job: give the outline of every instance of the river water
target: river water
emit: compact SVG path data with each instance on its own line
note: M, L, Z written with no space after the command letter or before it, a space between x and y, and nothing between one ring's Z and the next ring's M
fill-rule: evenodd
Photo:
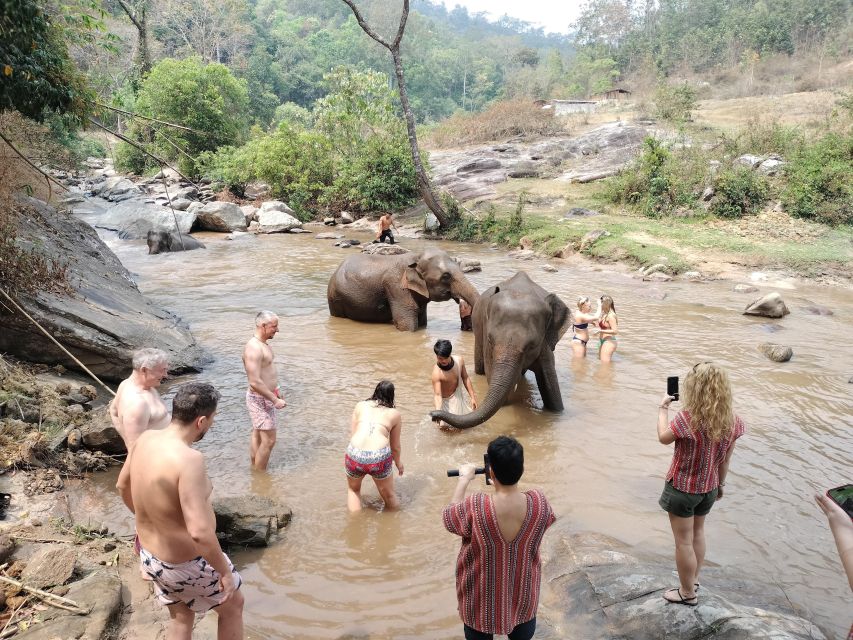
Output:
M462 635L455 604L454 563L460 541L443 530L440 514L455 485L444 473L463 461L479 461L490 439L507 432L526 446L525 485L542 487L568 531L598 531L642 550L671 557L673 545L667 517L656 504L672 452L656 439L657 408L668 375L683 375L697 361L712 360L729 368L735 393L735 407L749 428L735 451L725 497L708 517L709 564L727 566L733 575L779 584L802 614L839 639L853 619L851 595L824 518L812 499L814 491L850 482L853 448L851 310L851 290L785 282L782 289L761 285L762 293L779 289L793 313L780 321L747 317L740 313L752 296L732 292L732 282L651 284L593 265L560 266L559 273L544 273L539 262L519 262L485 246L442 244L450 253L483 261L483 272L468 275L480 291L522 269L569 304L579 295L611 294L619 314L620 336L615 363L603 365L594 357L572 363L568 335L557 346L558 375L567 410L561 414L542 412L535 384L520 385L511 403L486 424L460 434L441 432L430 423L432 343L447 337L467 360L479 398L487 393L486 377L473 375L473 334L461 332L455 303L430 303L428 329L411 333L329 317L325 291L330 274L348 253L308 234L259 236L200 234L208 249L149 257L143 244L104 237L148 296L184 319L214 361L199 377L214 383L223 395L215 427L198 446L206 456L216 495L265 494L291 506L295 517L280 542L265 550L240 553L235 560L243 577L248 635L252 638L450 638ZM394 381L403 418L402 445L405 474L397 485L404 509L394 514L376 511L381 502L370 480L363 485L370 507L354 517L346 511L343 460L352 408L382 377ZM260 308L279 313L281 331L272 342L288 402L268 475L250 472L248 458L249 424L244 403L246 381L240 357ZM113 476L90 480L86 503L121 532L132 524L111 489ZM791 345L796 356L786 364L771 363L755 347L764 340ZM802 308L811 304L827 305L835 315L816 317ZM545 624L541 637L555 637ZM422 241L404 241L415 250Z

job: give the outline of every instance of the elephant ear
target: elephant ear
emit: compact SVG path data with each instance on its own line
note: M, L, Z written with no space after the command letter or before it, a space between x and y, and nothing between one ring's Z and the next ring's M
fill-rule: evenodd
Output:
M547 294L545 301L550 306L552 314L551 320L546 331L546 341L553 352L559 341L568 329L571 322L571 314L569 309L557 295L553 294Z
M401 283L403 288L411 290L425 298L429 299L429 292L425 281L417 270L417 262L413 262L407 266L403 273Z

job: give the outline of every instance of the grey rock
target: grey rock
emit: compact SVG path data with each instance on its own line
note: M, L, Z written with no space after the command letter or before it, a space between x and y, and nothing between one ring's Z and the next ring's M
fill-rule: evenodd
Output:
M72 215L59 212L36 199L22 198L28 213L16 219L18 240L24 247L36 247L43 255L66 265L71 294L55 293L44 289L35 295L19 294L17 302L53 335L60 336L64 346L70 350L98 376L112 381L129 376L132 352L144 346L160 348L170 354L170 368L173 373L198 371L204 359L192 336L178 318L153 304L140 293L130 274L89 225ZM0 315L0 351L26 360L77 369L78 365L61 351L28 320L19 314Z
M97 194L103 198L112 201L119 201L142 194L140 189L130 180L122 176L114 176L106 179L96 191Z
M682 274L682 277L686 280L693 282L700 282L703 278L701 272L695 271L687 271Z
M657 263L644 268L641 272L643 276L649 276L654 273L660 271L665 271L667 267L664 263Z
M554 252L553 257L560 258L567 258L573 254L575 250L573 244L568 244L563 247L559 249Z
M786 163L780 159L770 158L760 163L758 167L759 172L765 175L771 176L775 175L784 167Z
M349 248L352 246L349 242L343 241L341 242L336 244L336 246L338 246L341 248Z
M268 184L261 182L252 182L247 185L245 192L246 196L255 199L259 197L265 196L270 193L271 188Z
M762 343L757 348L769 359L775 362L787 362L793 357L793 351L791 347L787 346L769 343Z
M608 231L599 229L591 231L585 234L581 240L580 250L584 251L595 243L601 238L610 235Z
M94 451L100 451L112 455L121 455L127 452L123 439L113 425L107 410L102 407L93 412L89 421L80 428L81 438L83 446ZM71 440L69 436L69 449Z
M558 272L558 269L551 265L547 264L542 267L543 270L547 272L554 273Z
M470 174L479 173L490 170L500 168L502 164L499 159L489 158L476 158L461 165L456 168L456 174Z
M715 189L709 186L704 189L701 196L701 200L704 202L708 202L714 197L715 193Z
M531 260L535 258L536 254L533 250L529 249L521 249L517 250L511 251L506 256L520 260Z
M355 246L356 245L360 245L361 243L361 241L357 239L347 239L347 242L351 245Z
M199 210L200 210L204 207L204 203L199 202L194 200L189 206L186 211L190 214L197 214Z
M382 243L367 243L362 248L363 253L374 255L396 255L410 252L409 250L398 244L393 245Z
M654 282L668 282L674 279L670 275L664 272L660 271L656 271L646 276L642 279Z
M15 542L5 534L0 536L0 564L6 563L14 552L15 548Z
M288 525L292 517L292 511L287 507L266 497L254 495L223 498L214 501L213 505L216 518L217 535L222 543L227 546L260 547L267 547L273 535Z
M115 568L100 568L79 581L72 583L66 597L77 603L80 607L89 611L86 616L51 607L39 613L40 622L32 625L25 631L16 634L15 639L32 640L94 640L111 637L122 611L122 583Z
M293 228L289 230L289 233L293 234L310 233L309 231L304 229L300 227L296 227L298 228Z
M323 232L315 235L315 239L329 239L338 240L343 239L344 235L331 232Z
M28 586L38 589L42 589L65 584L73 575L77 558L77 554L73 547L57 546L43 546L28 561L24 570L21 575L21 581Z
M264 208L268 203L264 203L258 215L259 231L266 234L273 233L288 232L297 229L301 229L302 223L290 213L276 208Z
M745 166L751 169L755 169L764 161L763 157L747 154L738 157L733 164L737 166Z
M245 216L247 225L253 221L257 219L258 208L251 205L244 205L239 207Z
M288 205L282 201L274 200L263 202L260 208L260 212L273 211L277 211L287 213L293 215L294 213L292 209Z
M340 214L341 222L343 224L351 224L354 222L354 218L350 212L346 211L342 211Z
M215 201L206 204L197 211L197 224L199 229L226 233L231 231L240 230L246 230L247 226L245 215L237 205L229 202Z
M88 218L93 226L117 232L119 238L131 240L145 238L149 231L175 231L175 219L182 234L189 234L195 223L196 219L195 213L190 211L175 211L174 216L171 210L166 210L161 206L149 204L140 199L131 199L106 209L102 214Z
M478 272L482 269L480 260L478 260L463 258L454 258L454 261L459 265L463 272L467 273L470 272Z
M200 191L194 186L188 186L180 189L176 192L174 197L182 199L192 200L198 197Z
M336 220L335 218L330 216L331 217L325 217L323 220L323 224L327 226L336 226L337 224Z
M546 555L552 559L543 567L543 575L548 581L549 593L540 604L541 614L560 630L560 637L590 640L659 640L669 638L684 640L827 640L818 628L810 622L798 617L781 588L771 584L754 584L728 574L726 569L704 568L698 607L671 605L662 598L663 592L676 584L670 568L671 558L638 558L617 541L598 534L569 535L558 530L545 539L552 550ZM727 599L728 593L736 603Z
M752 285L744 284L738 284L733 287L733 291L740 293L751 293L756 292L760 289Z
M437 231L440 227L439 221L435 215L431 211L426 214L424 222L424 227L425 231L429 232L433 232Z
M745 315L752 315L773 318L781 318L790 313L787 307L781 297L777 292L772 292L754 301L747 306L743 313Z
M187 210L192 203L192 201L188 199L184 198L174 198L171 202L171 207L178 211L183 211Z
M509 168L507 175L510 178L522 178L539 177L540 173L538 165L534 162L522 160L516 163Z

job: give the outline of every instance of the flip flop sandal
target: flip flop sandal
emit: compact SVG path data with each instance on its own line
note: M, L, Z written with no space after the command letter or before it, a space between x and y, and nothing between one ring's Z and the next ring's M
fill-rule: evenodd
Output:
M684 598L680 591L680 588L673 588L675 589L670 589L664 593L663 597L667 602L677 604L681 604L687 606L694 607L698 605L698 597L699 596L695 595L691 598ZM669 593L674 590L677 592L679 599L675 600L669 598L665 595Z

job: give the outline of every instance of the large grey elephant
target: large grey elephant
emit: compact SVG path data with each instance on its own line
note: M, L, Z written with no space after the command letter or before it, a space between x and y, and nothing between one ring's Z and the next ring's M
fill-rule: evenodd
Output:
M537 285L526 273L517 272L514 276L485 291L473 309L475 341L475 372L487 376L489 387L486 397L475 411L462 416L442 411L431 411L431 417L458 428L470 428L485 422L498 411L525 371L533 370L545 409L561 412L564 407L555 370L554 348L571 323L571 314L560 298Z
M327 294L330 315L365 322L393 323L400 331L413 331L427 326L426 306L429 302L464 299L473 306L479 298L478 292L465 276L458 264L446 253L437 249L429 248L417 253L406 253L398 255L378 255L356 254L345 259L331 277L328 285Z
M151 230L147 233L147 243L149 250L149 254L157 254L165 252L172 252L187 251L202 248L206 248L204 244L195 238L187 234L181 234L180 238L176 232Z

